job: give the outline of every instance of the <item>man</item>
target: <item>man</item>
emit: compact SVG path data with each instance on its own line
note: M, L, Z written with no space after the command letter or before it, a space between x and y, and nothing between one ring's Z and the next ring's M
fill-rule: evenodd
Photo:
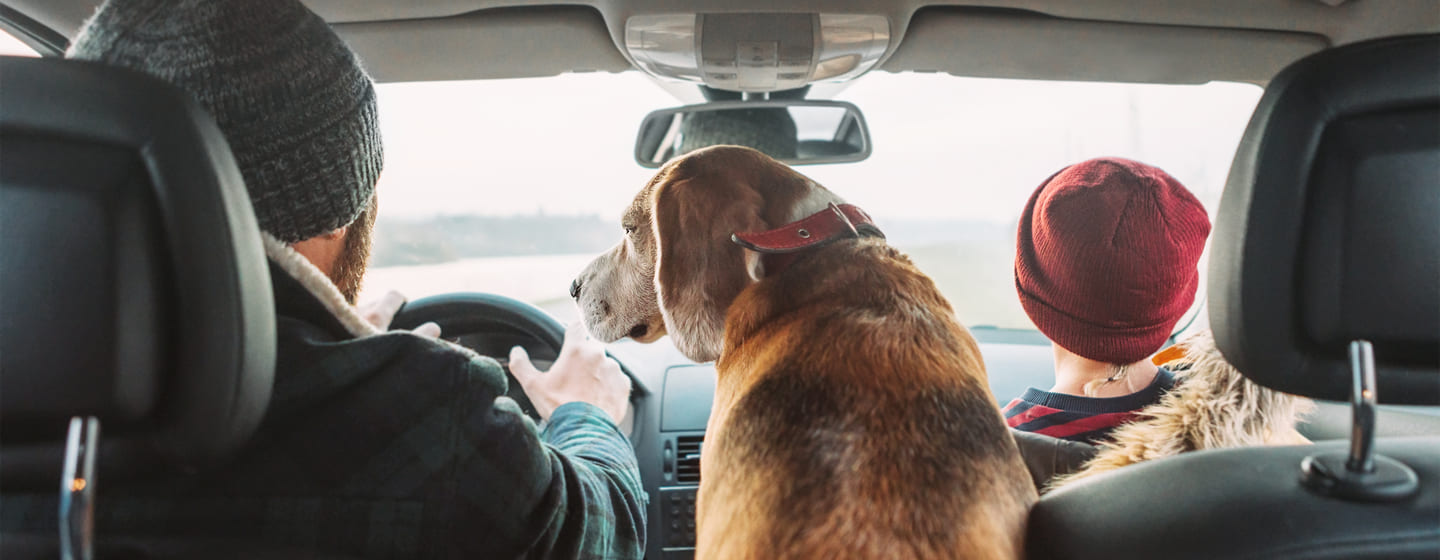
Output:
M83 27L68 56L144 71L186 89L215 116L242 170L271 261L279 337L274 396L259 433L232 464L216 472L165 478L148 485L108 489L96 522L101 533L233 538L369 557L606 557L640 557L645 544L644 500L633 450L615 424L626 414L630 383L599 345L572 327L554 369L538 373L521 350L512 352L512 369L548 425L542 434L505 394L506 378L498 363L437 339L434 324L414 332L382 332L402 300L392 296L364 316L353 307L367 261L376 201L373 188L383 163L373 85L353 55L323 20L295 0L111 0Z

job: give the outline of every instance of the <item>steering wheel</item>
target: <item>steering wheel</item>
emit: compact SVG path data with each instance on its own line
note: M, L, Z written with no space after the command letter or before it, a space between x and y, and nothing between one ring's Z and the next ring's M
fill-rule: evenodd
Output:
M492 294L467 292L436 295L408 302L397 312L392 321L391 328L410 330L430 321L440 326L442 338L469 348L482 355L489 356L500 362L509 378L507 396L515 400L526 414L539 421L539 415L508 367L509 349L517 345L522 346L541 370L547 369L558 356L562 345L565 328L555 318L535 306L507 297Z
M510 298L493 294L466 292L432 296L405 303L392 320L392 328L411 329L427 322L434 322L441 327L442 335L449 339L454 335L462 335L486 332L500 332L526 335L557 356L562 345L565 327L549 314L533 305Z
M523 346L538 369L547 370L558 357L563 343L565 327L551 315L533 305L500 295L466 292L431 296L406 303L393 318L390 328L411 329L431 321L440 326L442 338L469 348L480 354L494 358L504 366L509 382L508 396L517 402L525 413L537 421L541 420L532 403L510 371L508 365L509 350L514 346ZM625 422L633 421L633 407ZM624 373L633 377L622 365ZM637 395L632 392L632 404Z

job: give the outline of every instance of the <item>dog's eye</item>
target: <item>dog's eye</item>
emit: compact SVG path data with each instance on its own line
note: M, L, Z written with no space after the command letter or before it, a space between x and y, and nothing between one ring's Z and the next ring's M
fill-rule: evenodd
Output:
M623 225L623 229L626 235L633 234L636 230L635 226L631 225Z

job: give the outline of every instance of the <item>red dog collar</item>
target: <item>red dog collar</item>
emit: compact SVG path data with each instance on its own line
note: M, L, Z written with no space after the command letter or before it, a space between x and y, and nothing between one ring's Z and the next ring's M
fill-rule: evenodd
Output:
M837 205L831 202L828 208L802 219L771 230L760 232L732 233L731 241L747 249L768 255L765 261L767 273L775 274L787 267L805 251L824 246L841 239L868 236L884 238L883 234L868 215L858 207L848 204Z

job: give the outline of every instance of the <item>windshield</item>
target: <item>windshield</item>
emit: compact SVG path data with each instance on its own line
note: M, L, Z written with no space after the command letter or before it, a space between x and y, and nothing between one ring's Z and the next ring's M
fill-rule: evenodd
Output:
M874 155L860 163L801 166L797 169L872 214L894 245L909 253L922 271L933 277L966 325L1033 330L1015 295L1013 268L1015 228L1026 199L1042 181L1066 165L1097 156L1123 156L1164 168L1191 189L1213 215L1237 144L1262 89L1232 82L1182 86L957 78L943 74L872 73L835 96L860 106L871 128ZM567 292L571 279L592 258L621 239L620 213L654 172L632 161L636 127L649 111L678 103L646 76L630 72L619 74L577 74L531 79L389 84L379 86L379 105L387 161L379 185L380 208L373 259L363 298L394 288L413 298L449 292L478 291L502 294L535 304L567 322L578 316Z

